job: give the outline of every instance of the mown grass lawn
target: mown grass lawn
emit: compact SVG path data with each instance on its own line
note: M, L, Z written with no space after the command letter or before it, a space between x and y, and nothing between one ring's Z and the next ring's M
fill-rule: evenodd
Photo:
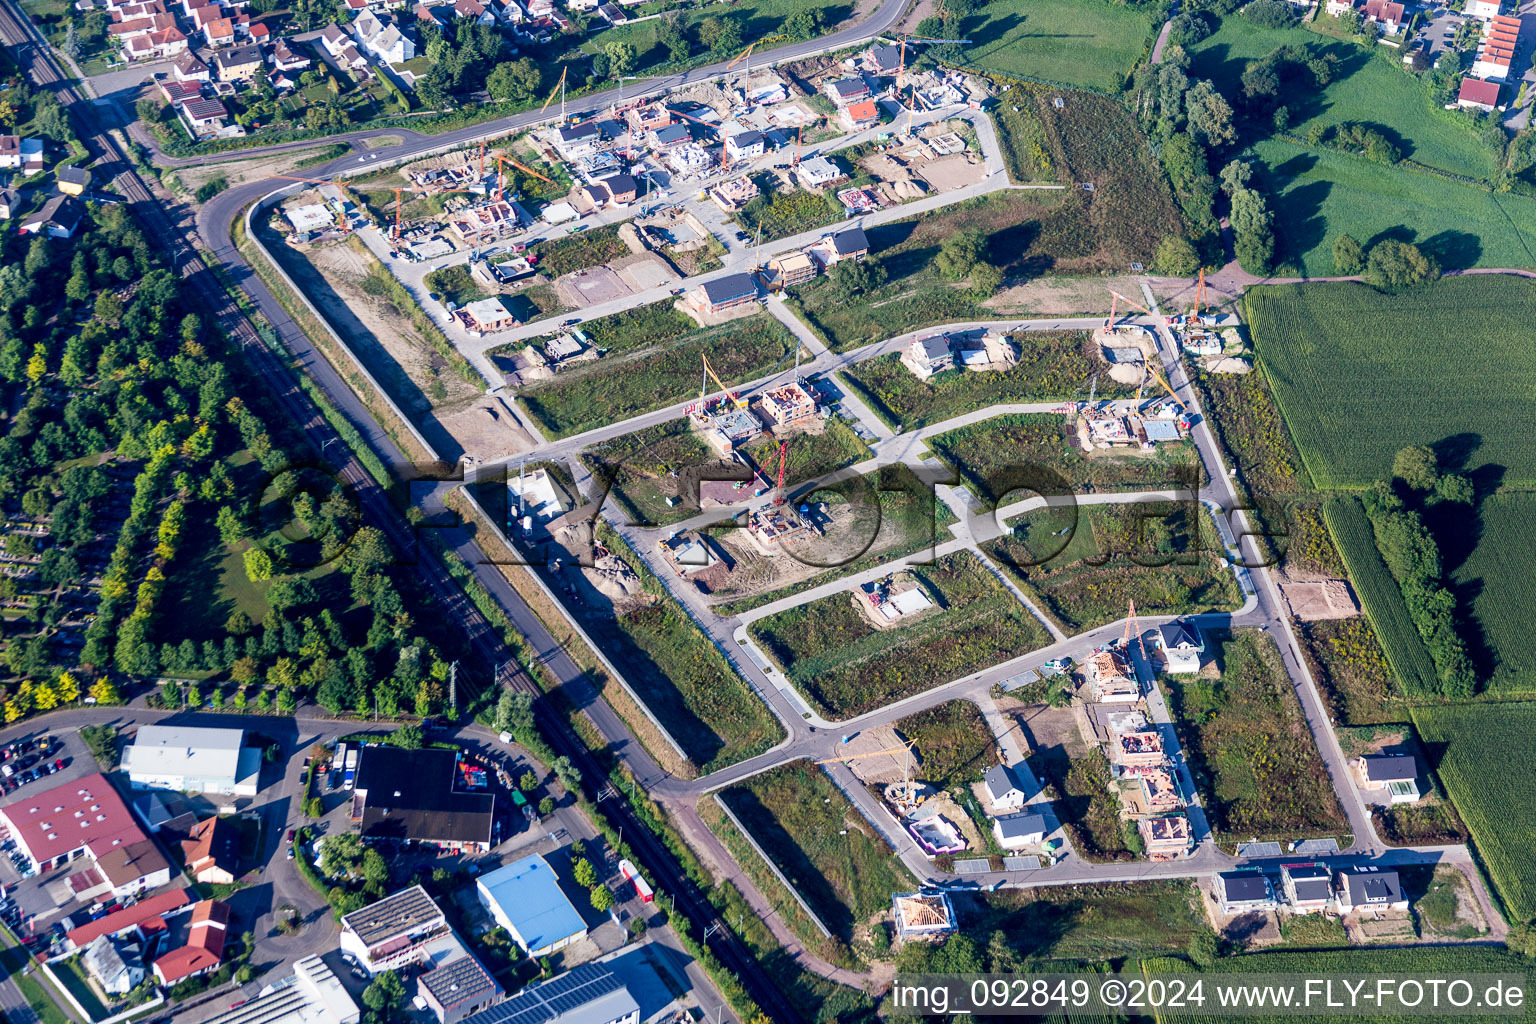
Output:
M910 889L915 881L893 852L822 770L809 762L802 760L776 768L722 791L722 798L835 936L848 940L855 926L889 907L892 894Z
M1089 0L990 0L963 21L963 36L972 42L961 50L963 61L983 69L1106 92L1116 92L1146 48L1148 39L1157 28L1146 10L1137 6Z

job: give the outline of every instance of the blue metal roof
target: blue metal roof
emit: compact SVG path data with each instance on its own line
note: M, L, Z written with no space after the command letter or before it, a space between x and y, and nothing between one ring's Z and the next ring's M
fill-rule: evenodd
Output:
M533 855L481 876L477 882L497 905L530 949L538 949L586 931L585 923L560 888L555 873L541 856Z

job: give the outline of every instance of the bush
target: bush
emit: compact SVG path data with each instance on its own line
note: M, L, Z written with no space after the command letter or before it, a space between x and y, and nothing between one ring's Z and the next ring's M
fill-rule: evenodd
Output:
M1153 263L1154 270L1160 274L1179 277L1188 277L1197 273L1200 267L1200 259L1193 245L1181 236L1171 235L1164 237L1157 248Z
M1210 19L1205 13L1197 11L1187 11L1179 14L1173 18L1170 27L1169 44L1188 47L1208 37L1213 31Z
M1295 8L1286 0L1254 0L1243 9L1243 16L1265 28L1277 29L1287 27L1296 21Z

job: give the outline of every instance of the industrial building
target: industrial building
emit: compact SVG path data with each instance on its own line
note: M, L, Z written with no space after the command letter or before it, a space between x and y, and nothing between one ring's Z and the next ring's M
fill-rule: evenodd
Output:
M504 997L504 991L475 957L467 953L422 974L417 979L418 997L436 1017L440 1024L454 1024L499 1002Z
M186 890L176 889L147 898L68 931L65 936L66 946L71 949L91 946L100 936L119 936L134 930L141 937L167 931L166 920L185 912L193 903Z
M110 890L115 896L136 895L170 882L170 865L133 819L131 813L103 774L98 773L37 793L28 794L0 810L0 816L21 853L27 857L34 870L42 872L82 857L88 862L84 869L67 880L77 899L90 898Z
M310 954L297 961L290 976L263 987L259 993L225 1012L207 1020L204 1024L358 1024L360 1013L358 1006L332 971L317 955Z
M503 1003L465 1019L466 1024L639 1024L640 1005L616 974L601 963L587 963L541 983L528 987Z
M372 745L362 747L353 788L352 820L359 823L363 838L424 843L455 850L488 850L492 842L495 796L487 790L472 791L459 782L459 753L452 750L407 750L392 746Z
M135 789L166 789L187 792L254 797L258 790L261 750L243 747L243 730L170 726L143 726L138 731L133 744L124 752L123 765Z
M482 904L496 921L529 956L544 956L585 938L588 930L580 915L562 891L554 872L542 856L533 855L493 871L476 879L477 893Z
M430 940L449 932L446 915L419 884L392 894L377 902L345 915L341 922L340 947L356 956L370 972L395 969L420 961Z

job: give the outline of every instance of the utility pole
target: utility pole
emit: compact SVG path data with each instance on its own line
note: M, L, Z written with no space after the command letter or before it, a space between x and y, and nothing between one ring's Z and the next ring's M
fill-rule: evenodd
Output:
M456 686L458 662L456 659L450 666L449 679L449 706L456 712L458 708L456 692Z

